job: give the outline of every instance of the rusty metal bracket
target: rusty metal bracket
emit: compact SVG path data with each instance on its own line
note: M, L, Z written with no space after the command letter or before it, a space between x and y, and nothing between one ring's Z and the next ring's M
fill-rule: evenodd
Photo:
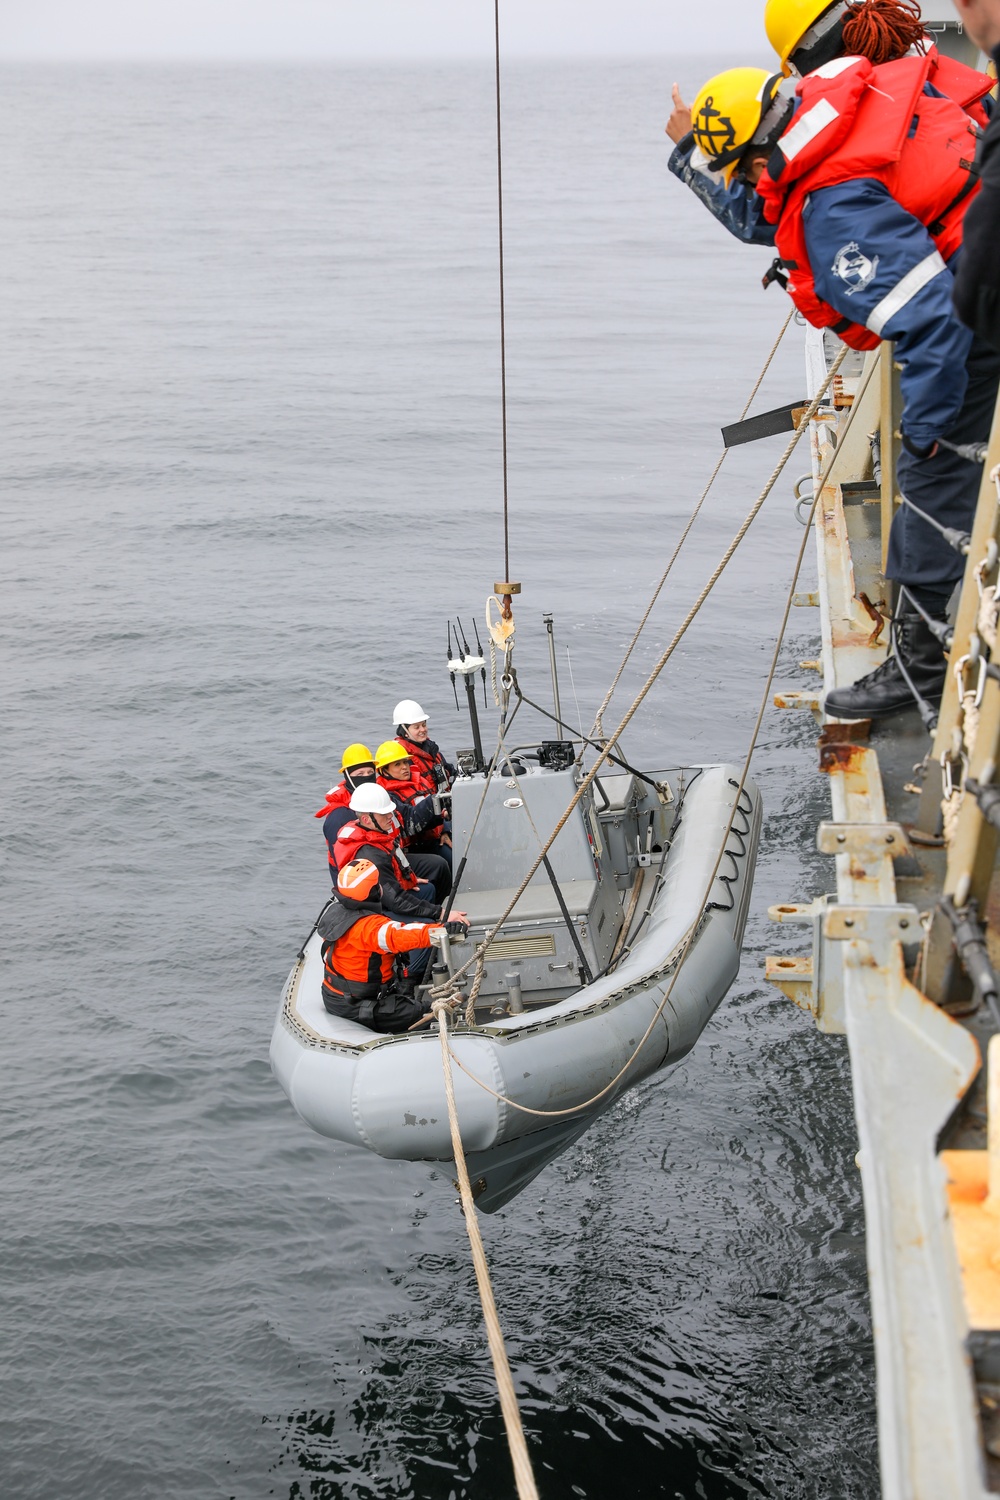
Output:
M899 904L894 906L838 905L829 907L823 929L824 939L829 942L864 941L870 946L877 961L884 964L890 944L896 941L906 944L918 942L922 936L919 909L911 904Z
M771 907L768 914L772 921L812 926L812 954L782 956L766 955L764 977L782 991L797 1007L812 1015L819 1029L832 1034L845 1032L844 984L845 943L863 942L876 965L888 967L893 943L914 944L922 938L919 910L911 904L875 905L838 905L835 899L824 895L809 903L785 903Z
M895 822L875 823L843 823L825 822L819 824L817 830L817 847L819 852L830 855L847 854L866 863L889 857L894 858L913 853L903 826Z

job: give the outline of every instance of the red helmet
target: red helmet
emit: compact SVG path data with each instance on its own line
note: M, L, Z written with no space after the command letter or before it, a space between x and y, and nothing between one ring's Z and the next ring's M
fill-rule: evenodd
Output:
M337 883L338 895L354 902L365 902L375 899L380 880L378 868L369 860L361 858L353 861L344 867L339 873Z

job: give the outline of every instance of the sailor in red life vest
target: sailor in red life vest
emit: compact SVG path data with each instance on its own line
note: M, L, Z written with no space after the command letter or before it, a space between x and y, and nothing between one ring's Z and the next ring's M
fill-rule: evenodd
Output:
M909 56L926 56L930 63L929 84L940 94L959 103L982 128L991 116L993 101L989 95L993 79L938 51L931 32L926 32L916 0L766 0L764 26L780 61L783 73L802 77L839 57L867 57L875 66ZM673 109L665 129L674 146L667 168L685 183L729 232L745 243L774 244L774 225L765 219L762 202L741 172L719 173L698 147L693 127L692 110L686 105L675 82L672 91Z
M335 879L337 869L334 854L334 845L339 829L353 818L349 803L354 791L363 785L374 782L377 775L372 751L363 744L356 742L344 748L341 765L343 780L328 791L325 805L315 813L315 817L324 819L323 831L327 844L331 879Z
M444 808L446 819L440 838L440 851L451 861L450 790L458 775L458 768L447 761L438 744L428 737L428 716L416 700L401 700L394 708L395 736L411 757L415 772L432 785L432 789L446 801ZM435 852L430 845L419 842L412 847L419 849L427 848Z
M431 781L438 792L448 792L458 774L457 768L447 761L436 742L430 739L428 733L428 716L416 700L403 700L396 704L393 714L396 736L412 759L417 770Z
M451 844L444 841L445 823L442 813L442 795L436 791L434 783L417 769L401 742L395 739L384 742L376 749L375 760L378 782L394 801L403 833L403 843L407 851L444 858L450 871L451 867Z
M986 440L1000 377L1000 356L960 324L952 309L952 269L961 244L963 214L978 188L972 164L978 127L964 109L932 87L930 57L921 54L874 66L867 58L841 57L814 70L796 85L794 101L781 93L782 78L749 69L732 69L707 83L693 105L695 137L722 174L738 171L760 196L788 277L787 290L805 318L856 348L875 348L881 338L894 341L894 358L901 367L903 452L896 471L900 490L923 514L902 506L892 524L886 573L905 588L893 627L894 656L858 682L827 693L825 711L838 718L883 717L914 705L916 697L935 705L941 698L947 667L942 647L916 607L943 621L949 598L964 569L964 558L946 544L933 523L969 531L979 489L979 470L945 446Z
M354 819L342 827L334 843L334 860L338 871L352 859L363 855L379 868L385 908L399 918L439 918L450 891L450 873L444 861L428 855L409 856L404 850L395 804L384 789L375 783L358 788L352 796L350 806Z
M467 935L468 925L457 918L443 926L424 922L401 923L385 915L378 869L371 861L361 858L350 861L338 874L336 897L329 903L318 923L324 960L323 1001L329 1014L356 1021L379 1033L405 1032L427 1009L414 997L413 979L394 975L394 957L440 944L442 931L460 940Z

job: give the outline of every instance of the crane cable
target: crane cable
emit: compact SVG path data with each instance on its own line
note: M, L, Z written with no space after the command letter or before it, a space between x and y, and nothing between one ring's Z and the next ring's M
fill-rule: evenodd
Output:
M621 661L611 684L595 716L592 735L603 738L603 717L628 662L664 586L730 450L724 447L701 494L690 515ZM742 410L739 421L744 419L763 381L794 315L794 306L789 312L769 352Z
M504 251L503 220L500 49L499 16L499 0L494 0L496 132L497 160L497 203L498 225L501 385L504 564L504 580L510 579L509 550L507 413L506 372Z

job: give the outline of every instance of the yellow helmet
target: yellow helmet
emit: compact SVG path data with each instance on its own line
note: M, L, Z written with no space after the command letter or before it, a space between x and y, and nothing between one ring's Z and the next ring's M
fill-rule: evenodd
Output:
M395 762L410 759L409 753L399 741L393 739L380 744L376 751L374 762L377 770L381 770L386 766Z
M341 770L346 771L354 767L365 764L374 764L374 757L372 752L366 745L359 743L352 743L346 747L343 753L341 764Z
M831 60L842 52L841 25L846 6L843 0L767 0L764 19L765 30L787 76L792 70L803 75Z
M757 138L764 144L761 127L770 111L781 76L758 68L743 67L728 70L713 77L700 90L692 105L692 129L696 145L707 160L710 170L720 172L727 184L744 152Z

